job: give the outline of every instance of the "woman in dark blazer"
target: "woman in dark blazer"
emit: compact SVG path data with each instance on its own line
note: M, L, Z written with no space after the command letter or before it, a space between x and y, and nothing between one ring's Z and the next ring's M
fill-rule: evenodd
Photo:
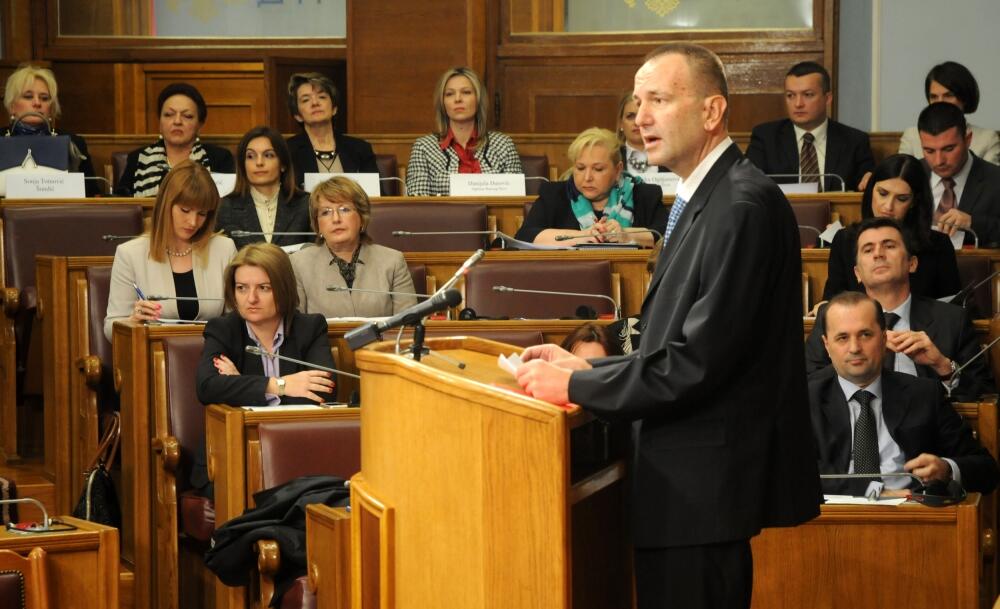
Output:
M927 173L922 163L909 154L897 154L884 159L875 169L863 194L861 209L863 219L875 216L892 218L900 222L913 241L918 263L916 271L910 275L910 286L912 293L934 299L953 295L961 290L954 247L948 235L931 229L933 201ZM843 291L864 291L854 272L855 250L855 234L853 226L836 233L831 246L828 265L828 276L823 295L823 302Z
M309 195L296 187L291 158L285 141L277 131L265 126L258 126L247 132L239 144L237 156L237 177L234 192L221 200L216 225L235 241L237 249L254 242L268 242L284 247L315 241L310 224L308 203ZM309 233L298 235L272 235L234 236L233 231L276 233L288 232Z
M544 245L573 245L581 243L634 241L650 248L666 228L667 212L662 200L662 192L660 186L642 183L641 178L624 173L616 135L608 130L594 127L582 132L569 147L568 155L573 165L572 178L566 181L541 184L539 195L516 235L517 239ZM654 229L658 234L649 233L645 228Z
M330 79L319 73L292 74L288 86L288 107L295 120L303 126L303 132L288 139L287 143L291 154L295 173L295 183L302 189L305 173L378 173L375 155L370 144L363 140L334 132L333 120L338 108L338 97L336 87Z

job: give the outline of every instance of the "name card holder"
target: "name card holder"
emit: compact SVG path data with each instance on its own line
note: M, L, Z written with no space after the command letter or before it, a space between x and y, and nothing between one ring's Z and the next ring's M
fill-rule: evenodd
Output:
M664 172L662 173L651 173L641 174L640 178L646 183L659 185L662 189L663 195L675 195L676 193L680 178L676 173L670 172Z
M784 194L817 194L819 191L819 182L810 182L808 183L799 183L777 184Z
M304 173L304 187L307 192L312 192L317 185L333 177L340 176L348 178L356 182L365 192L370 197L381 197L379 173Z
M492 197L499 196L525 196L525 182L523 174L450 174L450 196L488 196Z
M47 199L86 198L84 175L80 173L46 172L25 172L23 173L9 173L6 178L6 196L10 199Z

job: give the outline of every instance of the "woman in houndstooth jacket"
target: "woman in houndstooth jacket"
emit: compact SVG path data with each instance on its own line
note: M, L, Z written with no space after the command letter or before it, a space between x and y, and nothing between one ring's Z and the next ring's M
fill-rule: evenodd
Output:
M474 71L466 67L448 69L442 76L435 90L435 110L436 132L419 138L414 142L406 172L407 194L411 196L449 195L449 175L453 173L523 173L520 158L510 137L500 132L487 130L487 98L480 80Z

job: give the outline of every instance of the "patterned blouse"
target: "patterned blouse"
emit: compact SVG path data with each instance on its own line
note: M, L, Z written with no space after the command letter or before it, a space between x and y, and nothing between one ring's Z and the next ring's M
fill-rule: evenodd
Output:
M448 195L450 190L450 174L459 172L459 157L452 147L442 150L438 139L433 133L419 138L414 142L406 171L406 188L408 196L421 196ZM475 156L479 161L483 174L523 173L520 158L513 142L509 136L497 131L490 131L481 141L475 152Z
M134 197L153 197L157 195L159 185L170 169L167 158L164 142L162 138L155 143L140 151L134 181ZM190 160L201 163L210 171L212 170L207 152L200 142L196 140L189 155Z

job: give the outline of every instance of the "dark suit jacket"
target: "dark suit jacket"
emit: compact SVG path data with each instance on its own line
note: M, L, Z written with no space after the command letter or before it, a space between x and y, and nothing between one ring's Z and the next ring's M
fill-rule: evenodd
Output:
M341 134L335 134L337 152L345 173L379 173L373 149L367 141ZM304 182L304 173L318 173L318 164L314 150L308 136L304 133L300 133L287 140L295 173L297 186L302 189Z
M935 299L954 295L962 289L960 281L955 250L949 237L938 231L931 231L929 243L924 249L917 253L918 265L916 272L910 274L910 288L914 294ZM843 291L863 291L854 273L855 259L852 231L856 228L852 226L838 232L835 236L830 248L828 264L828 275L823 294L823 300L828 300Z
M233 237L231 233L235 230L258 232L262 230L252 198L249 194L245 197L234 193L223 198L219 205L216 223L216 228L223 231L235 242L237 249L251 243L265 241L264 236L242 237ZM309 193L299 192L286 202L284 192L279 197L274 228L274 232L312 232L309 215ZM279 235L272 238L272 243L279 246L284 246L315 241L315 237L305 236L283 236Z
M580 225L572 210L567 189L567 181L540 184L538 197L533 204L521 227L514 238L532 243L541 231L551 228L579 230ZM658 185L646 184L638 184L633 192L633 226L654 229L662 235L665 229L668 213L662 199L662 190Z
M254 344L247 331L245 322L236 312L231 312L209 321L204 332L205 343L196 378L198 398L205 404L222 403L236 406L251 405L266 405L265 389L269 378L265 377L261 357L246 353L245 346ZM284 341L279 350L281 355L333 368L334 364L331 353L326 321L322 315L295 313L290 324L286 324ZM225 354L242 374L229 376L219 374L213 364L213 357ZM308 370L306 367L283 360L279 360L279 372L282 376ZM285 396L281 398L281 404L311 404L316 403L304 398ZM333 400L333 394L318 394L329 402Z
M808 429L806 377L802 363L801 272L799 239L793 212L777 186L743 158L737 146L731 145L710 170L682 214L660 258L642 307L643 337L639 350L629 355L592 360L594 368L571 374L569 399L603 418L641 421L634 454L633 527L636 547L667 547L715 543L751 538L763 527L795 525L817 516L820 497L814 442Z
M927 453L954 460L959 468L963 487L970 492L991 492L1000 479L996 461L973 437L971 431L951 405L947 403L941 383L896 372L884 372L882 376L882 395L881 405L884 421L891 437L900 447L906 460ZM824 474L843 474L848 472L853 433L850 423L850 411L835 370L831 367L809 381L810 409L813 429L819 450L819 471ZM833 494L843 494L855 486L844 480L825 480L823 484L824 491Z
M831 119L828 123L824 173L840 175L844 180L846 191L857 190L859 182L865 173L874 169L874 161L867 133L839 123ZM757 125L752 131L750 143L746 153L747 157L766 174L799 174L799 157L793 122L789 118ZM824 191L839 191L841 186L836 178L825 178ZM795 183L797 178L774 178L779 183Z
M991 247L1000 242L1000 167L984 161L972 154L972 166L958 204L960 210L972 216L972 228L978 236L981 247ZM973 243L972 235L967 234L966 243Z
M912 330L925 332L942 354L962 365L973 357L980 350L971 321L966 310L956 305L914 295L911 302L910 325ZM981 356L961 373L958 385L952 392L953 398L961 400L975 400L985 393L994 393L996 390L987 365L985 356ZM810 375L830 365L831 361L823 344L822 337L825 331L824 317L825 305L819 309L813 330L806 342L806 369ZM926 366L916 365L917 372L920 377L940 380L934 370Z

